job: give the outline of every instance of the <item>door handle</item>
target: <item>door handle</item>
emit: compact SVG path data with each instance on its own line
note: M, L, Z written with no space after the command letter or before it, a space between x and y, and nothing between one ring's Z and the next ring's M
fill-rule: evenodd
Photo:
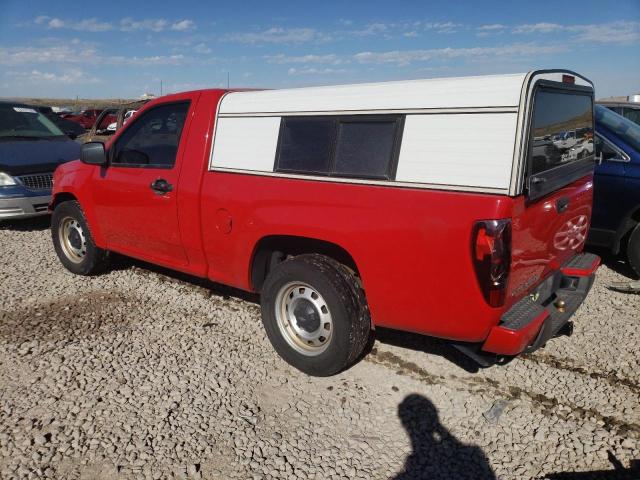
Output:
M150 188L157 194L162 195L169 192L173 191L173 185L166 180L161 178L154 180L150 185Z

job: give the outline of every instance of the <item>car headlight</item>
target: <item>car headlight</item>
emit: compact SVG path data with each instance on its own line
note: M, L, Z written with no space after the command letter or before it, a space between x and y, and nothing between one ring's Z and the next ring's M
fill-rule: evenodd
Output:
M0 186L8 186L17 185L17 183L15 179L11 176L3 172L0 172Z

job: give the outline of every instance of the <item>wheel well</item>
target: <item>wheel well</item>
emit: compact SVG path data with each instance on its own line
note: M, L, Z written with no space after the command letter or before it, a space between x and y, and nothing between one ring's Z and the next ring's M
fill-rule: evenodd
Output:
M311 253L315 253L325 255L345 265L358 274L357 266L352 256L342 247L334 243L312 238L293 236L278 235L265 237L258 242L254 251L251 269L251 285L255 291L260 291L270 269L290 256Z
M636 225L640 223L640 207L639 207L624 221L623 221L617 233L612 250L613 254L617 255L622 249L623 252L626 248L626 245L632 232L636 226Z
M56 195L53 202L52 203L52 211L58 205L63 202L68 201L77 201L77 198L72 194L67 192L63 192Z

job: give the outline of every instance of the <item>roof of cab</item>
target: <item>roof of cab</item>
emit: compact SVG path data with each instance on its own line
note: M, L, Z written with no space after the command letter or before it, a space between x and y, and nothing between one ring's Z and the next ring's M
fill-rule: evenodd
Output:
M516 74L427 79L378 83L344 85L242 92L231 92L224 97L220 109L219 114L272 113L292 111L301 112L343 111L408 110L414 109L508 107L517 107L520 101L521 92L527 73Z

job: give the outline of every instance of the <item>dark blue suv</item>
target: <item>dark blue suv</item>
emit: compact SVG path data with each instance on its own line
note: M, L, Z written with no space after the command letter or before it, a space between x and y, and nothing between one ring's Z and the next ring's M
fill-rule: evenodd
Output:
M65 162L80 158L80 144L67 137L51 120L31 106L22 104L7 102L0 102L0 220L15 218L24 218L47 214L51 196L53 172L57 166Z
M640 277L640 125L629 120L600 105L595 105L596 157L600 163L595 169L594 186L594 207L588 243L608 248L615 254L625 248L629 264Z

